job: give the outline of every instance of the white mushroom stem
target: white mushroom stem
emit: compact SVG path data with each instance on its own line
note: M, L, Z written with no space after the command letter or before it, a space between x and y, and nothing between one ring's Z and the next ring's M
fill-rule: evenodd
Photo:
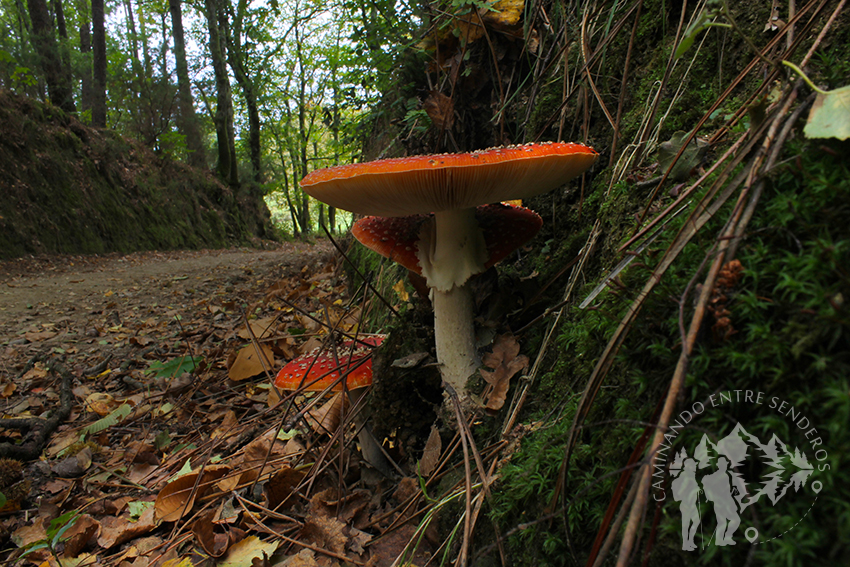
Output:
M437 357L444 380L463 398L467 380L477 368L478 363L476 355L472 297L466 283L470 276L482 272L487 259L487 250L485 240L475 219L475 208L436 212L433 222L425 223L420 232L417 248L422 273L432 291L431 296L435 320L434 326Z
M476 355L472 298L468 286L462 285L445 292L433 289L431 295L431 299L434 310L434 327L437 359L440 364L443 381L452 386L459 396L464 397L467 380L476 370L478 363Z

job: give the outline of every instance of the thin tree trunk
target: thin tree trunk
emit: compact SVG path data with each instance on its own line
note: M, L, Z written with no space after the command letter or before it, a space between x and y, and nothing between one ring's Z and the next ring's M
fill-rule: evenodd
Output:
M91 102L92 106L92 126L106 128L106 50L104 16L104 0L91 0L92 18L92 33L93 73L92 96Z
M255 84L246 67L244 48L242 42L242 24L247 6L247 0L239 0L235 15L231 4L227 5L233 24L232 28L227 35L227 45L228 61L236 79L242 90L248 113L248 145L254 180L258 186L263 182L263 176L261 156L260 118Z
M51 102L63 110L70 113L76 112L71 87L63 71L59 51L54 33L53 24L45 0L27 0L32 28L32 38L41 63L47 85L48 93Z
M212 60L216 83L217 99L215 119L218 147L218 165L217 169L222 178L232 185L238 184L238 177L237 164L235 158L235 146L233 124L233 114L231 89L226 67L220 17L219 0L205 0L206 13L210 38L210 53Z
M92 41L90 27L90 23L86 20L87 13L84 17L79 29L80 43L80 51L86 64L81 66L80 78L81 84L81 108L82 112L92 111L92 98L93 94L92 85L92 67L91 63Z
M308 172L308 163L307 152L309 135L307 131L306 120L306 89L307 79L305 74L303 56L299 28L296 24L294 28L295 36L296 54L299 67L298 121L299 125L298 139L299 145L299 154L301 177L305 176ZM301 219L301 223L304 234L307 235L312 232L311 221L309 211L309 198L306 193L302 193Z
M68 37L65 18L61 0L52 0L52 4L59 38L59 56L62 67L62 72L66 80L70 86L72 80L70 73L71 66L70 61L70 54L68 50Z
M178 128L185 138L188 152L188 160L191 165L198 168L206 168L206 157L197 117L195 112L186 56L184 31L182 17L181 0L169 0L169 7L172 23L172 29L178 86Z

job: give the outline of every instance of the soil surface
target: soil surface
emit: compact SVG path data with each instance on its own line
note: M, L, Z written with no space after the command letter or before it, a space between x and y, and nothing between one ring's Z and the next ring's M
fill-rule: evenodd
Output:
M247 291L255 293L287 273L297 273L306 265L331 258L334 249L325 240L316 244L285 243L272 250L236 249L165 252L146 252L92 256L50 256L25 258L0 263L0 344L19 349L39 343L44 347L59 342L74 342L78 339L93 338L99 335L98 324L106 311L117 322L137 316L140 310L150 316L158 313L183 316L197 312L197 300L203 298L223 302L245 300Z

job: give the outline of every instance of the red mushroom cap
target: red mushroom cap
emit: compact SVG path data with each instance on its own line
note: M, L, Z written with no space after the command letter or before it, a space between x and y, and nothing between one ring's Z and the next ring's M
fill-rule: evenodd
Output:
M411 215L403 217L365 217L357 221L352 228L352 233L362 244L417 274L422 275L418 254L419 233L423 223L431 219L430 215ZM535 212L526 208L506 203L498 203L476 207L475 216L487 247L488 259L484 265L484 270L496 264L534 237L542 226L542 218Z
M338 365L331 350L316 349L292 360L280 370L275 379L274 385L281 390L294 391L301 388L305 391L323 391L336 381L336 383L330 390L336 392L343 390L343 382L339 380L340 372L346 375L345 383L348 390L354 390L372 385L372 364L371 357L372 349L367 346L378 347L386 337L380 334L355 341L344 341L337 349L339 363Z
M484 204L526 198L549 191L579 175L594 163L598 155L592 148L573 143L543 143L490 149L470 153L416 156L337 166L314 171L301 180L302 189L315 198L332 206L360 214L393 217L469 208Z

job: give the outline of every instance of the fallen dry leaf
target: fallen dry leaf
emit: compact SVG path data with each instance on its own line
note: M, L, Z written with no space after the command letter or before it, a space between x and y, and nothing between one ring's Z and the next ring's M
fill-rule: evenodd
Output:
M283 509L285 509L295 504L296 498L291 498L295 489L300 483L305 476L304 472L290 468L288 465L284 465L281 469L272 476L266 483L264 488L269 508L279 511L281 504L286 504Z
M343 532L345 525L342 521L333 517L315 514L310 514L305 520L299 535L299 540L316 545L321 548L337 554L342 554L345 550L347 539Z
M77 557L91 540L97 537L100 529L100 523L88 514L81 514L64 535L66 539L64 553L65 557Z
M101 529L97 541L98 545L105 549L109 549L114 546L128 541L153 530L158 523L154 515L154 508L148 508L137 521L132 521L127 513L118 517L104 517L101 521Z
M252 340L251 332L255 338L258 339L266 338L274 334L276 323L278 318L275 316L249 321L250 329L250 333L246 326L243 326L238 333L239 337L246 340Z
M529 360L525 355L519 355L520 346L513 335L501 335L495 338L492 352L485 355L482 359L482 364L494 371L480 370L480 374L492 388L486 398L486 408L490 410L498 410L504 405L511 377L528 366Z
M269 346L262 344L249 344L239 350L235 360L228 370L228 376L231 380L238 381L244 380L258 375L267 370L271 371L274 358L273 351Z
M423 103L422 106L436 128L440 130L450 130L454 122L454 104L451 98L437 91L431 91ZM393 289L397 291L395 287Z
M418 473L424 477L429 477L439 462L441 454L441 439L438 428L432 424L430 433L424 449L423 454L419 462Z
M190 512L196 499L207 493L219 479L230 471L230 467L226 465L210 465L205 468L199 481L200 472L193 472L180 477L165 486L158 495L155 504L156 518L161 521L176 521Z
M304 548L298 554L288 557L281 565L281 567L319 567L319 565L316 561L314 552L310 549Z
M249 536L231 546L223 560L217 563L217 567L251 567L253 560L257 558L263 559L264 555L271 556L278 547L279 542L264 542L255 536Z
M215 532L215 524L212 522L215 515L215 510L208 510L197 518L192 525L192 531L195 538L205 552L212 557L217 558L221 557L228 550L230 543L230 538L228 533Z
M306 420L313 430L320 433L332 434L339 428L343 412L347 411L349 405L347 396L343 392L339 392L335 394L325 403L321 407L312 409L305 415Z
M95 392L88 395L84 403L87 410L96 414L102 417L104 417L110 413L120 405L120 402L116 401L113 396L107 393Z

